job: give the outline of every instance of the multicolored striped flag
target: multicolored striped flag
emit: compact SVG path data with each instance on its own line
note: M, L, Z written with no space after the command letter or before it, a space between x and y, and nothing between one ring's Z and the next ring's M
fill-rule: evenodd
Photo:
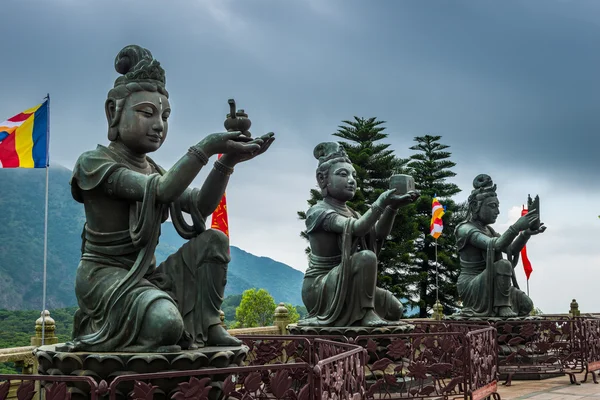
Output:
M432 215L430 227L430 233L436 240L441 236L443 229L443 224L442 217L445 213L445 207L441 205L437 198L437 195L435 195L432 201Z
M521 251L521 256L523 264L524 271L527 279L528 280L533 270L529 259L528 258L527 252L526 250L526 246L524 245ZM521 214L521 216L525 216L528 212L528 210L523 206Z
M0 168L47 168L49 164L48 144L49 146L48 123L48 99L41 104L20 113L3 122L0 122Z
M211 228L219 230L226 234L229 238L228 217L226 196L224 192L219 204L214 212L213 211L212 217ZM218 157L221 158L222 154Z

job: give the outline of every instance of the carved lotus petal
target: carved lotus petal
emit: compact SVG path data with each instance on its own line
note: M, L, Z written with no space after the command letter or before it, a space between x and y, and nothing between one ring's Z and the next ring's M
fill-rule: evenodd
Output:
M178 356L171 361L171 369L181 371L189 370L198 369L209 366L209 359L204 353L198 352L194 353L185 353Z
M210 358L209 365L212 367L220 368L224 368L230 365L234 355L235 354L231 351L220 351L215 354Z
M65 375L71 374L73 371L81 369L83 366L83 362L80 356L70 353L56 353L53 357L53 362L55 367L57 368Z
M125 369L124 363L122 359L118 357L113 355L103 354L93 354L86 357L83 363L84 364L83 369L88 370L94 371L103 379L107 379L110 374L116 371L120 371Z
M168 360L165 356L157 354L151 354L149 355L145 355L135 356L130 359L127 363L127 369L133 371L137 373L151 373L163 371L170 369L170 364Z

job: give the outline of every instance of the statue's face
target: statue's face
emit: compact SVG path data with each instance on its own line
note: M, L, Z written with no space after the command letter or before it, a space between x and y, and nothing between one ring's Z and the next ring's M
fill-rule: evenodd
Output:
M499 214L499 202L497 196L492 196L484 199L478 214L479 220L486 225L495 223Z
M118 139L131 150L139 154L145 154L158 150L166 139L168 128L168 118L170 114L170 105L167 97L157 92L140 91L130 94L125 100L123 110L118 127L119 135Z
M352 199L356 192L356 172L352 164L344 162L339 162L331 165L328 175L328 184L327 189L329 196L341 201L348 201Z

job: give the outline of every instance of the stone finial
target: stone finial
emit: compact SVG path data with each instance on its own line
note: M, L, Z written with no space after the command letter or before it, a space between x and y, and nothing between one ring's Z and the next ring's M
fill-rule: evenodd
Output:
M274 311L274 325L278 327L280 331L280 334L284 335L287 334L287 327L290 322L289 317L289 312L284 303L281 301Z
M577 302L574 298L570 304L570 309L569 316L572 317L580 316L580 312L578 303Z
M44 345L56 344L58 343L58 339L55 334L55 328L56 328L54 319L50 317L50 313L48 310L44 310L41 314L40 318L36 319L35 328L36 335L31 338L31 345L38 347L42 345L42 335L44 339Z
M221 310L219 310L220 322L221 320L220 324L225 328L226 328L226 325L224 321L225 321L225 315L223 311Z
M433 305L432 310L433 308L432 319L439 320L437 321L444 319L443 309L443 305L438 301Z

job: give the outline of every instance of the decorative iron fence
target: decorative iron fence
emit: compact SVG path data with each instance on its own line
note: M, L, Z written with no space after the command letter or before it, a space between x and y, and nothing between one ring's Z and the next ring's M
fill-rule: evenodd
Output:
M448 324L437 322L428 322L417 325L414 333L360 336L350 341L364 347L369 355L366 371L367 390L365 394L366 399L384 398L389 399L462 398L467 399L500 398L496 392L497 386L497 354L495 342L496 336L495 328L488 326L460 324Z
M321 339L309 340L300 336L240 337L250 349L247 361L241 366L180 371L169 371L146 374L130 374L117 376L109 384L105 381L96 382L91 376L45 375L0 375L0 400L7 398L12 382L24 381L17 388L17 399L31 399L36 392L36 387L41 387L46 400L69 400L77 398L102 399L134 399L139 400L209 398L213 399L234 398L247 400L262 399L304 400L338 398L343 399L360 399L364 390L365 351L360 346Z

